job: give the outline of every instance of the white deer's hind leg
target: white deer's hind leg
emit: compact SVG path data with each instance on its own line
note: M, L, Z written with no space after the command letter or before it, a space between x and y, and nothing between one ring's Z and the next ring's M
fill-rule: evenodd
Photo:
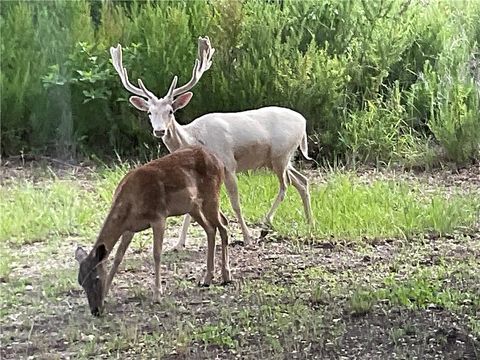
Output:
M185 214L183 222L181 232L179 239L176 245L174 246L173 250L177 251L181 250L185 247L187 234L188 234L188 228L190 224L191 220L191 215L189 214Z
M310 197L308 179L289 164L288 171L288 175L292 182L292 185L296 188L300 195L304 206L305 215L307 220L310 225L313 225L313 218L312 214Z
M242 216L240 205L236 175L230 172L226 172L225 177L225 184L230 201L233 209L240 224L244 240L244 242L246 245L250 243L251 239L248 228L246 225L244 220Z
M279 181L279 191L268 213L267 214L265 219L268 224L271 224L274 215L278 207L285 197L287 189L289 183L287 175L287 172L284 167L282 170L276 171L275 171L278 177Z

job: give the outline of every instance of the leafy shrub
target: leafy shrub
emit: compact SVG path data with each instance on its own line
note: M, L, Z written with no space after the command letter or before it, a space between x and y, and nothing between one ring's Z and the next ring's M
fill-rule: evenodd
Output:
M226 0L200 1L108 1L102 2L57 0L50 2L9 1L1 3L1 70L2 154L16 154L22 151L48 153L64 157L95 153L101 155L140 156L146 159L157 153L159 144L151 135L146 117L128 104L128 97L110 63L108 48L121 42L124 49L124 61L131 79L140 79L160 97L165 93L174 75L179 75L180 82L187 81L191 74L198 36L209 35L216 50L212 68L195 88L192 103L177 115L182 124L208 112L238 111L269 105L287 106L299 111L308 119L308 129L317 158L338 156L363 161L431 162L436 155L433 144L439 144L449 160L462 163L478 157L478 68L480 24L480 3L455 1L429 2L331 0L279 1L251 0L230 2Z

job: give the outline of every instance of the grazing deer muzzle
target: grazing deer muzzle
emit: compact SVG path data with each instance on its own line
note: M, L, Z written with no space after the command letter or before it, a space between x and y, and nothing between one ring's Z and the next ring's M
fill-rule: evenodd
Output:
M79 263L78 281L86 293L91 313L97 317L104 312L104 301L112 282L114 276L135 233L151 227L153 231L153 250L155 270L154 300L159 302L162 291L160 285L160 263L166 219L171 216L190 214L207 233L207 270L202 284L208 286L213 279L215 246L215 237L218 229L222 243L222 277L224 284L231 281L228 246L227 221L219 209L220 189L224 179L224 166L216 156L199 146L193 146L184 148L162 158L152 161L129 172L121 181L116 189L112 205L92 250L88 253L80 247L75 251L75 257ZM117 248L113 265L107 275L106 260L121 236L121 241Z
M233 209L241 227L245 244L250 241L250 234L241 212L236 173L261 168L269 169L277 176L279 183L278 193L265 217L266 223L271 223L278 207L285 197L289 184L293 185L298 192L302 200L306 219L311 226L315 223L312 214L308 179L293 167L291 160L298 147L305 159L309 160L306 127L306 119L299 113L287 108L273 106L234 113L212 113L204 115L185 125L177 124L174 113L188 104L193 94L189 92L202 76L211 66L215 49L211 47L209 37L198 38L198 52L191 79L188 83L177 88L177 76L175 76L167 93L163 98L159 99L143 85L142 81L138 80L139 88L129 82L127 72L122 63L122 50L120 45L110 49L113 64L126 90L138 96L132 96L129 101L139 110L148 112L155 137L160 137L170 152L191 145L202 144L219 157L225 166L225 186ZM188 227L190 223L190 216L186 214L177 248L182 248L185 244Z
M80 264L78 279L79 284L83 287L86 293L91 312L94 316L98 316L102 314L104 309L106 271L105 260L107 255L107 251L104 245L100 245L93 249L90 254L87 254L83 248L78 247L75 253L75 257Z

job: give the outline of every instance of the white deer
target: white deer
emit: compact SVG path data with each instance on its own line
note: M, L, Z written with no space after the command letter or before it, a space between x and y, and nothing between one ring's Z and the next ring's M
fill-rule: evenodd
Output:
M138 109L148 113L155 137L161 138L170 152L189 145L203 145L219 157L225 165L225 184L232 207L240 224L245 244L250 243L250 233L241 214L236 173L261 168L271 169L277 176L280 184L279 191L265 219L270 224L279 205L284 199L288 185L292 183L301 196L307 221L312 225L313 221L311 210L308 179L294 168L291 162L291 158L298 146L303 156L308 160L306 121L302 115L288 108L276 107L265 107L253 110L231 113L212 113L204 115L185 125L181 125L175 120L174 113L187 105L194 93L188 91L195 86L205 71L211 67L214 50L211 46L209 38L198 38L198 53L191 80L183 86L177 88L177 76L175 76L167 93L163 98L158 98L144 86L142 80L138 80L139 87L132 85L129 80L126 69L122 66L122 49L120 44L110 48L112 62L126 90L138 96L131 96L128 101ZM179 240L175 248L184 248L191 217L186 214Z

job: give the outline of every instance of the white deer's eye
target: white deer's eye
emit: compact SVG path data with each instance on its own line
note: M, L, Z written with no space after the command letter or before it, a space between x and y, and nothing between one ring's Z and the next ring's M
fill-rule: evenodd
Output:
M173 114L173 110L169 110L169 114L172 115Z

